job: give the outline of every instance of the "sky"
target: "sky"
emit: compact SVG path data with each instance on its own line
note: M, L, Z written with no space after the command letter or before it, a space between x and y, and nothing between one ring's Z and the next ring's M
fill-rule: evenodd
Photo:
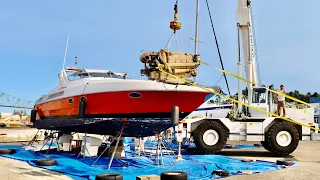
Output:
M165 46L172 32L168 25L173 19L173 6L176 0L145 0L109 1L103 0L87 1L83 0L73 1L58 0L52 1L28 0L30 1L1 1L0 12L0 91L22 99L34 101L42 95L47 93L58 85L58 74L62 68L67 37L70 37L66 61L66 66L74 66L74 56L78 57L77 68L92 68L107 69L119 72L127 72L129 77L141 79L140 72L144 65L138 60L142 50L158 51ZM287 91L298 90L303 93L319 91L320 83L317 79L320 65L320 26L319 22L320 12L318 8L320 4L319 0L300 1L296 0L271 0L265 1L252 1L252 10L256 44L261 78L264 84L269 85L274 84L277 89L280 84L284 84ZM237 74L237 38L236 17L237 1L209 0L212 16L225 69ZM199 52L203 60L217 67L221 67L212 31L205 0L200 0L199 29L199 40L204 43L199 43ZM196 0L179 0L179 19L182 24L182 28L178 33L180 49L184 52L194 53L194 44L188 37L194 38ZM221 85L227 93L224 78L217 84L222 74L218 71L202 64L198 69L197 82L209 85ZM237 92L237 79L227 76L232 95ZM170 50L177 51L177 46L173 40ZM0 112L14 110L6 108L0 108Z

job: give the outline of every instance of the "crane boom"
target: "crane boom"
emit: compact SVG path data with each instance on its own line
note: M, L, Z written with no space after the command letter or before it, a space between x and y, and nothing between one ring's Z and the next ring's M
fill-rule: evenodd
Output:
M246 78L255 84L248 83L247 88L248 86L248 103L251 104L252 99L252 95L251 91L253 86L257 85L257 77L256 66L254 48L254 42L252 30L252 21L250 5L251 7L251 1L249 0L238 0L238 8L236 12L237 18L237 23L241 33L241 35L245 65ZM242 98L242 89L241 84L239 84L238 88L238 98L241 102ZM241 62L239 58L238 64L238 68L241 68ZM241 76L241 69L239 69L239 72Z

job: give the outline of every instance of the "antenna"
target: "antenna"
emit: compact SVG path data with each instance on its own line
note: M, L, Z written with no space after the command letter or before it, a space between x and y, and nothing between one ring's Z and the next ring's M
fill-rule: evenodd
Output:
M63 68L64 70L65 64L65 63L67 51L68 46L69 36L68 36L65 50L64 57Z
M195 41L196 40L190 37L188 37L190 43L190 41L191 39L194 43ZM198 41L198 43L204 43L206 42Z
M199 43L198 38L198 23L199 9L199 0L197 0L196 9L196 20L195 35L195 41L194 39L195 43L195 47L194 51L195 55L198 54L198 41Z
M199 10L199 0L197 0L196 7L196 18L195 37L194 41L195 43L194 51L194 55L197 55L198 53L198 44L199 40L198 39L198 32L199 26L198 26ZM193 77L193 81L196 82L196 77Z

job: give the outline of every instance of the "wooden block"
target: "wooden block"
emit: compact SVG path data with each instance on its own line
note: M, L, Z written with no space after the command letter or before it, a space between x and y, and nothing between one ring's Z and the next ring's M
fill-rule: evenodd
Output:
M138 176L137 175L136 180L160 180L160 176L156 175L145 175L143 176Z
M123 150L123 147L121 146L117 146L117 147L114 158L117 159L121 159L121 155ZM108 156L111 157L113 152L115 148L115 146L111 146L107 151L108 151Z

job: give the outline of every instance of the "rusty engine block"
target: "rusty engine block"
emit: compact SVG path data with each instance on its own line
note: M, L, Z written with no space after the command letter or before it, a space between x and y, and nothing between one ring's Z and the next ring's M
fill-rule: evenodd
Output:
M155 80L167 83L178 84L185 84L185 82L180 80L165 73L160 71L159 67L164 71L184 79L186 78L195 77L197 74L197 68L200 64L200 55L196 55L179 52L169 52L165 49L162 49L158 52L147 52L143 53L140 57L140 61L145 64L145 68L141 70L141 75L146 75L151 80Z

